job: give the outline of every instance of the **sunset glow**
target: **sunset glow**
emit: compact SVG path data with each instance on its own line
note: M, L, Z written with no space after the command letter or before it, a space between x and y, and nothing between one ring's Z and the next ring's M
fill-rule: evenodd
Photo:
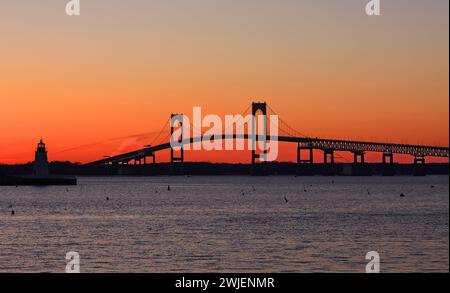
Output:
M49 159L88 162L119 151L137 149L151 142L172 113L192 113L193 106L201 106L204 111L220 115L241 113L253 101L265 101L295 128L312 137L334 138L443 146L448 146L449 132L448 1L385 1L382 17L366 17L361 1L348 0L343 8L338 1L274 1L262 0L226 1L182 0L84 1L81 16L73 18L66 16L59 1L31 1L17 0L0 2L0 110L0 163L8 164L32 161L34 148L40 138L44 138L49 148ZM226 162L249 162L248 152L230 153L209 153L187 153L187 160ZM295 147L281 145L281 160L295 160ZM161 159L168 158L168 154L161 154ZM406 162L411 159L398 157Z

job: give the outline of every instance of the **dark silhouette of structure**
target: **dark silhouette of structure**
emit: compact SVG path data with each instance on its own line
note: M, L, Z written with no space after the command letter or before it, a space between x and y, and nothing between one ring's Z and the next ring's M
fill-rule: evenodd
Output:
M263 135L252 133L230 134L226 133L205 138L204 136L189 138L185 138L183 131L183 114L171 114L171 120L177 122L182 131L177 143L181 147L177 151L172 148L170 142L167 142L152 146L148 146L142 149L103 159L86 164L86 166L95 165L126 165L134 161L135 164L146 164L146 157L152 157L155 164L155 154L163 150L170 149L171 155L171 167L173 171L182 170L184 161L184 146L209 139L219 140L238 139L252 140L253 146L251 153L252 173L264 172L265 162L257 162L267 155L267 142L273 140L281 142L295 143L297 148L297 163L298 173L302 174L302 170L314 165L314 149L323 151L325 170L324 175L332 175L336 174L335 153L344 151L353 153L354 161L352 173L356 175L367 175L365 156L367 152L382 153L382 161L385 168L383 175L389 176L394 174L394 154L405 154L413 156L416 168L415 175L426 175L426 157L440 157L449 158L449 147L415 145L373 142L314 138L303 135L282 121L278 136L269 135L267 131L268 127L268 121L269 109L273 111L267 104L258 102L251 105L251 109L253 129L256 130L256 116L260 113L264 116ZM255 145L261 141L265 144L264 151L257 153ZM174 123L171 123L170 131L171 137L175 130ZM302 152L308 152L305 160L302 156Z
M74 177L63 177L49 174L49 169L47 157L47 153L46 146L42 139L41 139L37 146L35 153L35 160L33 166L33 174L26 176L6 176L2 178L0 176L0 185L4 185L17 186L22 185L39 186L62 185L76 185L78 180Z

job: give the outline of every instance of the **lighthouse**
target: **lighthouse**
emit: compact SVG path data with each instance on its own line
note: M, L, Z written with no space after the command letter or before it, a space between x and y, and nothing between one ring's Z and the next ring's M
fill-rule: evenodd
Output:
M37 148L35 154L34 171L34 175L38 177L43 177L48 176L49 172L48 169L48 165L47 152L45 144L42 139L41 139L37 146Z
M49 175L49 170L48 163L46 146L42 139L41 139L37 146L35 153L34 170L34 174L30 175L24 175L20 176L18 175L2 177L0 175L0 186L6 185L7 186L18 186L22 185L27 186L41 186L64 185L77 185L77 181L76 177L72 176Z

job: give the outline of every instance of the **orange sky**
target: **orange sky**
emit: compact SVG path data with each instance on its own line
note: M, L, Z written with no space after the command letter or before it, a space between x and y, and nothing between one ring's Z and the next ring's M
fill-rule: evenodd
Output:
M158 132L172 112L192 113L192 107L201 106L205 114L239 114L254 100L265 100L291 125L302 132L315 137L334 138L448 146L449 138L448 0L401 0L384 2L381 17L369 17L364 14L364 4L357 0L337 1L261 0L226 1L186 0L83 1L81 17L66 17L60 1L49 0L37 1L12 0L0 2L0 132L0 164L32 161L35 144L42 136L48 144L50 160L90 161L112 153L150 143L151 136L127 146L127 139L109 140L136 134ZM239 161L250 156L232 154L191 154L192 158L216 161ZM60 151L104 141L109 142L65 152ZM281 159L294 159L293 149L283 153Z

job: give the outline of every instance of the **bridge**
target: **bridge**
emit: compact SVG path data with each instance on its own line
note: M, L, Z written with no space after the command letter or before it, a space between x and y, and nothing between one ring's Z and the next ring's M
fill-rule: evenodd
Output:
M383 164L390 165L394 164L394 154L412 155L414 165L424 165L427 157L434 157L449 158L449 147L402 144L331 139L315 138L303 134L291 127L278 115L279 119L278 135L270 135L267 131L267 118L264 125L265 133L258 135L252 133L232 133L228 134L226 129L225 134L211 135L205 135L199 130L200 136L184 138L182 132L178 140L179 149L172 148L170 140L176 128L171 123L176 114L172 114L152 144L146 146L138 150L104 158L85 165L127 165L131 163L140 165L148 163L147 158L151 159L152 163L156 163L156 153L165 150L171 150L170 161L174 165L184 163L184 151L187 145L206 141L227 140L250 140L262 142L273 141L292 143L296 145L297 153L297 164L300 166L304 164L314 164L314 150L321 150L323 154L323 161L325 165L334 165L336 152L349 152L353 154L354 164L365 165L365 154L369 152L380 153ZM250 109L254 118L258 113L266 116L277 113L265 103L258 102L250 105L241 116L245 118ZM252 150L251 159L252 165L262 164L257 161L262 159L265 152L257 154L257 150ZM157 143L154 142L165 133L165 137ZM307 152L306 158L302 158L302 153ZM170 123L170 132L165 129ZM180 121L181 128L184 121Z

